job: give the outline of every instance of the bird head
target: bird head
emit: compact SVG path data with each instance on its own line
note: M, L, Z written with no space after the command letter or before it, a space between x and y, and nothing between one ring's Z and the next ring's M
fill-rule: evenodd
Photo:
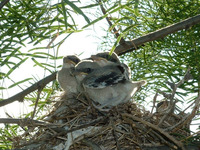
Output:
M92 54L91 59L95 62L100 66L102 67L108 64L107 58L106 60L105 58L94 55L93 56Z
M68 68L75 67L76 64L80 62L80 59L75 55L67 55L69 56L65 56L63 59L63 66L64 68Z
M81 76L83 78L87 75L94 71L95 69L99 67L98 63L96 62L91 61L93 60L84 60L80 62L75 66L75 69L73 73L76 77L79 76L79 77Z
M116 63L120 63L120 61L118 56L114 51L111 55L110 52L104 52L96 54L97 57L100 57L106 59L108 61L110 61Z

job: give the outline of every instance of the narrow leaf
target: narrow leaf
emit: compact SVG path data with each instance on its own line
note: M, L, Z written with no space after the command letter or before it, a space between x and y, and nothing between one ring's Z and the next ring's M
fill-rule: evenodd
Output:
M84 17L84 19L88 22L86 23L90 23L90 21L88 17L84 14L82 10L73 3L68 0L64 0L71 8Z
M25 62L28 58L28 57L22 60L9 70L10 71L6 74L6 78L7 77L18 67Z
M33 78L28 78L23 80L22 80L15 83L9 86L8 88L11 88L25 82L32 79Z

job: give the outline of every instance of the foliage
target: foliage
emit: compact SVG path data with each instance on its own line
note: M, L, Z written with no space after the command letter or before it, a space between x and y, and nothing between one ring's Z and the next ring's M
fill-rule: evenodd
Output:
M38 0L31 1L33 0L25 1L13 0L6 4L0 11L0 50L1 48L0 57L1 55L0 62L2 69L0 73L0 80L3 82L4 79L10 79L10 75L19 67L26 62L31 58L32 62L37 66L44 68L49 72L56 71L52 68L56 68L55 64L50 65L49 63L41 63L41 59L49 59L53 61L58 58L57 53L53 48L57 46L58 48L68 36L73 33L78 31L77 24L74 19L72 15L77 14L81 15L86 21L87 23L91 23L89 19L83 12L83 11L72 2L68 0L62 0L59 4L48 0L44 1ZM7 88L11 88L15 86L31 80L32 79L28 78L11 85ZM59 36L57 35L64 35L64 38L57 43L53 45L53 41ZM47 47L37 47L41 45L40 44L44 45L44 43L47 43ZM51 53L46 50L51 48L55 52ZM28 45L34 46L34 48L30 50ZM1 86L0 89L5 89L6 87Z
M181 101L186 101L184 96L188 96L191 93L196 93L196 96L200 85L199 83L200 69L199 67L200 63L199 59L200 49L199 37L200 33L200 25L196 25L191 28L185 30L179 31L164 38L148 43L136 50L131 53L126 54L121 57L124 61L128 62L132 70L133 74L133 80L148 79L148 86L146 90L145 89L145 94L150 94L155 93L157 89L163 88L169 92L170 90L169 86L166 85L166 81L169 81L175 83L180 80L180 77L182 77L189 66L193 69L191 72L194 79L183 86L178 94ZM136 1L128 1L119 4L123 6L123 9L120 9L119 13L112 17L113 25L110 29L111 31L113 27L115 27L120 30L120 33L124 39L128 41L146 34L160 29L167 26L198 14L200 9L200 2L196 0L187 1L183 0L166 0L162 1L158 0L152 1L144 0ZM110 40L110 33L108 33L108 37L105 37L105 41L109 42L103 42L102 50L106 47L111 48L115 43L116 45L116 40ZM105 3L106 6L112 8L112 6L110 3L109 5Z
M109 16L113 24L109 29L100 49L114 49L118 44L121 38L123 38L128 41L180 21L196 15L200 12L200 1L196 0L192 0L188 1L184 0L129 0L123 1L105 0L102 5L107 9L107 13L100 16L96 19L91 21L84 12L84 9L89 10L94 7L97 8L98 4L94 3L83 7L78 7L79 1L62 0L58 3L48 0L44 1L40 0L30 0L26 1L12 0L0 10L0 63L2 69L0 71L0 89L3 90L17 86L21 89L21 84L25 85L34 83L40 80L36 77L28 78L15 82L11 77L20 66L28 61L32 61L36 67L38 66L50 73L54 72L58 66L56 65L55 60L60 59L57 55L59 47L73 32L78 32L99 21ZM191 103L199 93L200 79L200 45L199 41L200 37L200 26L196 25L191 28L169 35L165 38L148 43L131 53L121 56L122 60L128 63L132 70L133 80L148 79L148 84L140 95L136 95L136 99L139 103L147 96L151 98L158 89L162 89L168 93L171 89L166 85L166 81L174 82L178 82L190 65L193 80L183 85L177 94L177 98L182 102L186 101ZM42 117L41 111L47 110L45 105L49 103L49 98L59 88L58 84L54 82L43 89L36 114L37 119ZM0 138L1 148L7 148L11 146L8 139L3 135L8 135L13 136L17 131L16 126L7 126L4 130L0 130ZM84 18L87 24L80 30L77 26L79 23L72 15L77 14ZM30 106L34 106L38 92L37 91L28 95L25 100L32 102ZM115 26L119 31L120 35L117 40L113 35L112 30ZM5 79L11 80L12 84L7 87L3 84ZM54 44L54 39L63 34L63 38ZM40 43L47 43L47 47L40 47ZM28 48L29 44L35 47L32 49ZM30 117L31 113L25 115L25 117ZM51 53L47 50L51 49L53 52ZM96 10L94 13L100 14ZM190 99L186 96L192 96ZM8 131L14 131L11 133Z
M76 1L62 0L58 2L47 0L29 0L28 1L10 0L0 11L0 50L0 79L1 99L3 99L7 89L12 89L17 87L18 89L22 90L42 79L36 75L32 77L28 77L24 79L17 81L14 79L19 68L26 64L30 64L29 67L34 67L41 68L45 76L49 75L51 73L56 71L58 67L55 61L62 58L58 56L58 51L61 44L73 33L82 31L78 27L77 19L76 21L73 15L78 15L84 18L86 24L90 24L90 20L83 11L84 9L88 9L96 6L96 4L87 5L83 7L79 7L80 1ZM40 95L40 100L38 104L38 108L34 117L38 118L42 117L44 111L48 111L46 105L50 104L49 97L53 95L59 88L57 81L47 85L42 91ZM11 130L13 126L7 126L7 128L2 128L0 141L1 145L0 149L5 147L10 148L9 139L3 138L5 134L9 135L7 131ZM29 103L31 107L34 107L36 99L37 99L38 91L31 93L25 97L25 101ZM31 112L22 117L31 117L33 109L31 109ZM10 136L15 136L11 132ZM31 50L30 47L34 47ZM14 93L13 95L18 93Z

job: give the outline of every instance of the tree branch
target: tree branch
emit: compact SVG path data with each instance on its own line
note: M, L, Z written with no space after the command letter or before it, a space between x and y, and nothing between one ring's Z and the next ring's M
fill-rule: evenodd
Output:
M123 44L121 44L115 48L115 52L119 55L126 54L124 53L130 52L134 50L137 50L138 47L145 43L160 39L170 34L178 31L184 29L188 29L188 28L197 24L200 23L200 14L193 17L191 17L185 20L180 22L166 27L156 31L143 36L132 40L133 41L127 41Z
M43 89L48 83L56 79L56 76L57 72L55 72L50 75L39 81L28 88L17 94L7 99L5 99L1 101L0 102L0 107L6 105L15 101L23 102L25 96L30 93L38 89L39 91L39 89Z
M0 5L0 11L4 6L5 5L9 2L9 1L10 0L5 0L1 2Z
M20 125L21 124L23 126L27 126L35 124L44 125L47 123L40 121L27 118L21 119L6 118L0 118L0 124L3 124L1 123L6 124L16 124Z
M96 0L97 2L100 6L101 10L104 15L106 14L106 11L104 7L103 8L103 4L101 0ZM117 39L119 36L121 35L119 34L117 29L114 27L112 29ZM113 24L112 23L109 18L110 17L106 17L106 19L110 27L112 27ZM124 37L122 37L119 42L121 44L125 43L125 40L122 38Z

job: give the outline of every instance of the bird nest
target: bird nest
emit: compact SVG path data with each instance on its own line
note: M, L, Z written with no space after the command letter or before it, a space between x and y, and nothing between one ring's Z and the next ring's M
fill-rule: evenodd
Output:
M83 95L76 98L68 98L68 96L64 94L55 103L53 109L44 119L45 122L31 122L29 126L35 127L31 135L31 127L29 130L29 134L26 134L25 138L21 139L14 143L14 147L28 149L48 149L61 150L74 149L78 150L91 149L110 149L108 150L117 149L145 149L146 147L155 146L166 145L174 149L178 149L179 148L184 149L182 140L189 136L189 131L185 130L188 125L186 121L188 116L185 114L172 114L164 115L167 113L151 113L140 106L131 101L114 107L106 112L100 111L93 106L90 99L87 98Z

